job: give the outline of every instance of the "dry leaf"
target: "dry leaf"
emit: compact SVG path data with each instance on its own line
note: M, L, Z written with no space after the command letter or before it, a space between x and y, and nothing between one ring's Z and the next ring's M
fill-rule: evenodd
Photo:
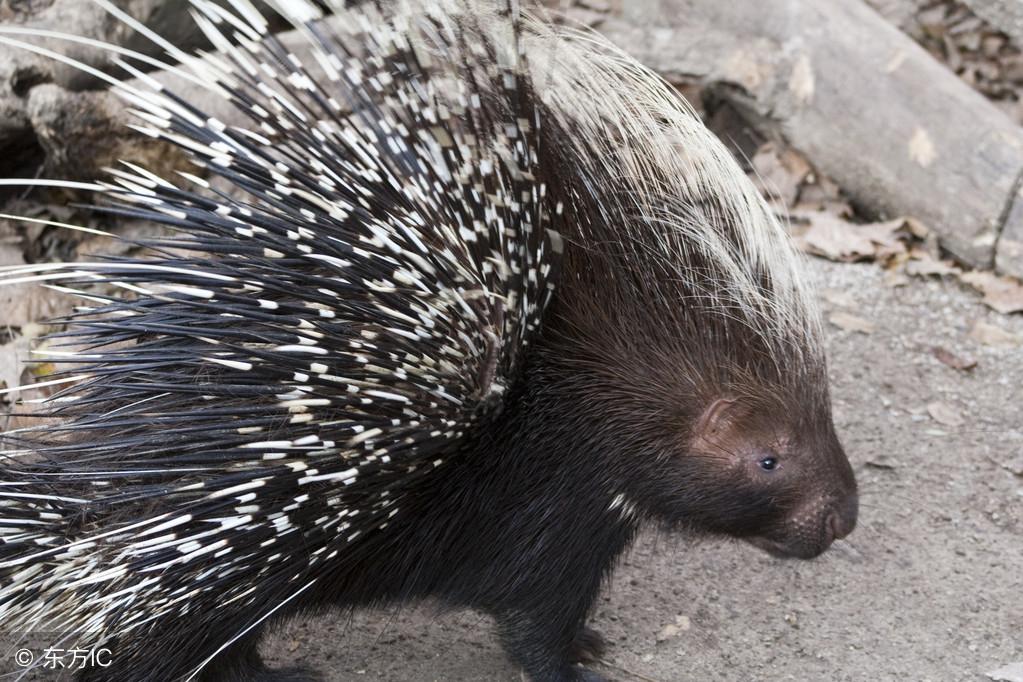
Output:
M774 144L768 143L759 148L751 161L752 165L756 172L755 180L766 196L778 198L787 207L792 205L798 195L800 186L811 170L807 162L798 155L788 150L780 154Z
M840 307L850 308L855 307L856 301L850 292L837 289L828 288L822 291L822 296L827 302Z
M940 260L935 258L930 254L925 251L918 249L911 254L912 257L907 261L905 270L908 275L921 277L930 276L961 275L961 270L953 265L953 262L949 260Z
M876 325L868 320L843 312L836 312L829 316L829 321L836 326L844 330L866 334L872 334L876 329Z
M833 214L847 217L853 215L852 207L842 198L840 189L837 184L825 176L821 176L811 171L806 177L800 191L798 208L802 210L816 211L825 210Z
M960 279L982 293L984 297L983 301L986 305L1000 313L1005 314L1016 312L1023 312L1023 284L1011 277L997 275L988 271L974 271L961 274Z
M813 98L815 87L815 80L813 70L808 56L803 52L796 60L788 83L789 89L792 94L795 101L802 105L809 103Z
M836 261L852 261L872 257L875 251L874 244L866 237L851 229L851 224L829 213L823 212L814 212L798 216L806 219L809 223L804 229L795 231L795 242L801 250Z
M913 236L919 239L924 239L931 234L931 230L921 221L912 217L906 217L905 219L906 227Z
M809 223L794 230L794 240L799 248L807 252L833 260L846 262L875 259L886 260L897 254L905 253L907 247L894 235L906 223L903 219L867 224L853 224L825 211L793 212L793 218Z
M937 155L933 142L928 132L919 126L914 132L909 141L908 150L910 159L925 168L932 164Z
M894 288L908 285L910 281L909 277L905 273L892 270L885 271L884 280L884 285L890 288Z
M964 419L954 407L942 402L934 402L927 405L927 410L932 419L941 424L952 427L956 427L960 426L964 423Z
M978 364L976 359L972 358L963 358L942 347L934 347L932 350L933 355L941 362L947 366L960 371L968 371L974 369Z
M869 467L887 470L893 470L900 466L896 460L884 455L880 455L866 461L865 464Z
M681 630L679 626L674 624L666 624L656 636L656 642L659 643L678 637Z
M985 345L991 346L1012 347L1019 346L1023 342L1023 338L1018 335L991 324L981 321L977 321L969 333L969 336L975 340Z
M1002 468L1012 473L1016 476L1023 477L1023 453L1013 459L1005 462L1001 463Z
M874 256L881 260L886 260L889 254L906 253L906 246L895 234L906 225L906 220L902 218L897 218L893 220L855 225L856 229L873 241L879 247Z
M1019 662L1011 663L996 670L984 674L996 682L1023 682L1023 661Z
M63 309L70 307L68 303L71 299L64 294L29 283L7 285L0 287L0 326L21 327L34 321L55 316ZM25 266L20 247L0 245L0 266Z

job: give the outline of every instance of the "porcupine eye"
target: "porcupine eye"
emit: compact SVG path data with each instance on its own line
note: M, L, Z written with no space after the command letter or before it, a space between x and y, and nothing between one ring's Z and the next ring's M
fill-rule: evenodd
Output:
M778 465L778 460L775 456L769 455L759 459L758 464L760 468L766 471L772 471L776 469Z

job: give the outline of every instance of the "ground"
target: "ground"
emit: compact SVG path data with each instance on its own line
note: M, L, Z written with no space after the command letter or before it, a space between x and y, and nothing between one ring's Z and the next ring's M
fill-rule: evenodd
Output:
M614 681L673 680L985 681L986 673L1023 660L1023 386L1023 349L988 347L968 335L978 319L1023 336L1023 316L1004 317L987 310L972 293L951 282L915 280L895 289L886 285L883 272L874 265L837 264L812 261L826 315L842 310L875 323L870 335L827 326L836 423L858 477L862 496L859 529L820 559L809 562L776 560L745 544L719 542L689 543L683 538L646 534L628 555L600 599L592 623L611 641L605 665L595 666ZM304 662L319 669L329 681L520 681L522 675L500 650L490 620L473 613L438 614L433 608L357 614L354 618L326 616L294 623L267 644L268 659L276 665ZM972 371L955 370L935 358L934 347L979 361ZM928 406L946 423L963 422L955 427L934 420Z

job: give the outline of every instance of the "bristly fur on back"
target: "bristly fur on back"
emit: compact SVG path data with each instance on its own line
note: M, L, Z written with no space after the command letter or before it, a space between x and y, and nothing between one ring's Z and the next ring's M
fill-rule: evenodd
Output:
M135 109L140 133L184 147L207 177L161 178L128 163L99 187L101 211L165 224L181 235L151 243L152 258L8 269L6 281L45 280L86 299L59 337L82 351L53 359L76 366L55 377L71 384L43 406L56 423L7 435L0 489L0 618L13 627L55 631L81 647L121 641L121 657L144 656L130 643L208 601L239 627L230 640L196 663L192 672L317 583L326 567L402 513L404 492L437 476L477 424L503 409L555 292L562 333L584 343L598 335L607 342L578 361L596 363L633 334L659 337L645 361L652 367L669 356L692 393L797 390L826 403L817 317L782 229L723 148L665 82L593 34L555 26L534 15L483 10L476 2L429 0L347 10L326 21L312 5L291 1L281 8L306 34L316 64L303 63L279 42L247 0L231 0L232 10L193 0L195 19L219 52L196 59L159 40L186 79L231 102L250 119L243 127L228 126L162 88L131 65L137 56L123 53L125 71L139 81L111 85ZM3 28L0 41L28 46ZM573 245L562 261L562 239Z
M709 396L731 394L788 404L827 406L826 376L818 309L801 276L801 257L793 248L782 226L724 147L706 128L685 101L662 79L595 33L551 26L533 18L525 42L533 67L533 78L550 119L544 129L563 143L549 145L567 170L557 188L567 200L569 239L582 247L568 257L580 262L564 265L569 277L584 278L584 282L564 282L559 304L569 327L582 327L567 346L605 366L613 345L638 336L658 341L623 359L630 372L640 372L647 361L651 375L670 373L675 398L693 397L693 411ZM600 348L579 348L596 338Z

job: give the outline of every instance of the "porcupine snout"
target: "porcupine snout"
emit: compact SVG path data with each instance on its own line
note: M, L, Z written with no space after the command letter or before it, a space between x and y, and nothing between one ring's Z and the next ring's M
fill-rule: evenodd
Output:
M832 541L845 538L855 529L858 515L858 495L854 492L837 503L828 516L827 525L830 531Z
M779 538L764 548L774 555L807 559L816 557L829 548L835 540L843 539L855 529L858 516L858 496L856 484L850 467L844 455L834 463L837 481L823 493L818 495L796 508L784 524Z

